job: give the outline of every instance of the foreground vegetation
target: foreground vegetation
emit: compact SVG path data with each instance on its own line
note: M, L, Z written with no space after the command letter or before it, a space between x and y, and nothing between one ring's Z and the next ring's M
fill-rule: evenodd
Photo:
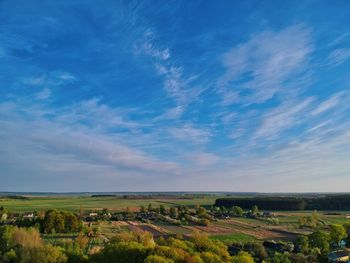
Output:
M89 251L88 248L92 243L86 235L81 234L73 240L67 241L54 245L43 241L38 230L34 228L20 228L12 226L6 226L0 227L0 262L9 263L110 263L120 262L135 263L176 263L192 263L259 262L328 262L327 256L332 246L338 246L342 240L346 240L350 232L350 224L344 227L340 225L331 225L329 233L318 230L307 236L301 236L293 243L270 243L269 247L257 242L241 244L237 241L228 246L220 241L210 239L206 236L197 232L185 239L181 236L165 238L161 237L156 239L148 232L137 233L133 232L128 232L117 234L107 242ZM275 245L274 250L271 244Z
M0 201L0 249L0 262L11 263L35 262L40 263L63 263L156 262L181 263L198 262L203 263L236 262L270 262L274 263L311 262L327 262L331 260L339 261L341 253L345 259L349 253L346 247L350 244L350 221L343 212L299 212L261 211L259 206L253 205L246 210L236 204L230 207L202 205L190 201L207 200L206 197L172 197L152 197L139 200L134 197L124 197L120 201L134 202L133 206L120 209L98 207L100 200L119 200L121 197L88 197L87 201L98 200L93 208L89 209L81 207L70 210L48 209L41 209L18 213L1 206L4 203ZM9 199L21 202L32 201L32 198L23 198ZM142 204L137 208L135 204Z

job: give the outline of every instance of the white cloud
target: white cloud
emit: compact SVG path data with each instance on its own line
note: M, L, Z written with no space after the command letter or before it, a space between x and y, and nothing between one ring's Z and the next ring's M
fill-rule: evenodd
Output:
M116 133L108 133L105 128L98 129L94 127L102 123L104 127L105 120L98 119L103 116L112 122L123 124L119 119L116 121L108 115L118 112L104 105L99 105L96 100L83 102L72 107L70 112L61 109L56 111L47 109L43 106L24 103L0 103L0 123L3 128L0 134L1 148L0 155L8 161L15 160L18 164L33 167L42 174L58 169L62 169L69 174L69 168L77 172L77 167L87 166L101 167L101 172L108 166L108 171L113 174L124 173L123 171L139 171L144 174L175 173L179 172L179 167L176 163L162 160L132 146L132 134L128 141ZM44 116L50 114L50 119Z
M314 98L308 98L300 102L294 104L288 103L283 103L278 107L273 109L264 115L262 121L262 125L258 129L255 135L255 138L270 138L274 137L283 131L291 127L295 127L301 120L305 115L306 111L310 105Z
M317 115L329 110L335 107L340 103L341 99L341 97L345 94L342 92L334 95L327 100L319 104L318 107L311 112L311 115Z
M164 120L168 120L177 119L182 115L185 110L185 106L181 105L174 107L167 110L163 113L155 118L154 117L154 121Z
M51 90L47 88L44 88L44 89L36 94L36 98L40 100L44 100L49 98L51 95Z
M349 59L350 59L350 48L339 48L341 49L336 49L331 52L328 58L329 58L331 64L336 66L341 64L345 62Z
M185 124L180 127L177 127L169 128L168 131L171 136L176 139L184 141L188 141L192 143L198 144L205 143L209 140L212 135L212 133L207 129L202 129L194 127L193 126L192 124Z
M223 124L225 125L232 124L234 120L237 116L237 113L233 112L225 114L224 114L221 119Z
M270 31L257 34L248 41L233 48L223 56L223 63L226 69L225 74L218 80L219 91L223 96L224 103L227 104L242 101L248 103L261 103L267 101L275 95L285 90L286 82L292 77L296 77L304 70L308 62L308 57L312 50L310 34L308 30L301 26L293 26L277 32ZM239 98L237 94L243 91L248 92L248 95L240 95Z
M193 101L201 94L202 91L203 90L195 87L191 87L191 82L196 78L195 76L185 77L184 74L184 68L176 63L171 59L171 53L168 47L163 48L159 47L156 43L156 39L155 34L152 30L147 30L143 38L137 41L134 47L135 54L141 54L149 56L154 60L154 67L157 74L163 76L164 80L164 89L167 93L169 97L173 99L176 103L177 107L181 107L182 110L176 112L181 113L176 116L179 117L185 112L187 106Z

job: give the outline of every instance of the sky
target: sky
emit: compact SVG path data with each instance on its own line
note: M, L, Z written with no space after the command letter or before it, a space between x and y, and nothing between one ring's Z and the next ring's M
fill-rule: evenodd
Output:
M51 0L0 0L0 191L206 191L263 192L326 192L349 191L350 171L350 2L346 0L324 1L315 0L295 1L171 0L167 1Z

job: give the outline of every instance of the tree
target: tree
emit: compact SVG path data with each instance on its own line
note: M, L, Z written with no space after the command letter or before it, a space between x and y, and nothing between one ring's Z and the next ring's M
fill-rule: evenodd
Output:
M77 232L79 231L80 223L77 216L75 214L71 213L66 213L64 214L65 232L69 233L70 232Z
M148 249L142 244L133 241L129 242L125 242L113 243L106 245L104 249L100 252L91 256L91 262L96 263L111 263L120 262L137 263L144 262L148 255Z
M235 263L254 263L254 259L253 258L248 252L240 251L237 255L232 257L232 262Z
M232 212L234 216L243 216L244 212L244 211L241 207L237 206L233 206L232 208Z
M320 251L322 255L326 255L329 251L330 247L329 243L330 239L330 235L322 231L316 231L308 236L309 240L309 243L312 248L318 248Z
M140 209L141 214L142 213L146 213L146 209L145 206L141 206Z
M252 206L251 211L251 213L255 215L259 213L259 210L257 205L253 205L255 206Z
M299 235L295 242L295 247L297 252L300 252L305 254L308 253L309 249L309 241L308 237L304 235Z
M147 263L174 263L174 261L170 259L165 258L157 255L151 255L149 256L148 256L144 262Z
M12 233L11 240L11 244L15 246L26 247L38 247L42 245L42 241L40 235L40 234L37 229L31 228L27 229L23 228L15 228L15 229Z
M209 252L205 251L207 252L202 252L200 255L200 256L203 261L203 262L210 263L222 263L221 258L217 255L213 253L208 251Z
M176 219L178 216L178 212L176 208L174 207L170 207L170 217Z
M347 223L346 223L343 225L347 235L347 243L350 244L350 222L349 222Z
M345 228L341 225L337 224L332 224L330 227L330 238L331 242L332 242L338 245L339 246L341 241L348 236L347 235Z
M262 243L252 242L253 243L248 243L245 245L244 246L244 251L245 251L251 254L256 261L261 262L267 260L268 256L267 252L266 252L265 248Z
M62 249L53 246L49 244L50 245L44 245L36 247L26 247L21 249L19 257L21 258L20 262L23 263L34 263L32 262L39 263L66 263L67 259L66 255L62 252Z
M208 219L203 218L199 220L199 224L203 225L204 226L209 226L210 222Z
M166 210L164 206L165 205L160 205L159 212L160 210L160 214L165 215L166 215Z
M196 210L196 212L197 216L202 217L204 217L207 213L206 209L203 207L198 206Z
M290 255L287 252L283 253L276 252L273 257L272 259L272 263L292 263L292 262L289 258Z
M16 229L15 227L7 226L4 226L0 227L0 254L4 253L9 250L11 245L11 241L12 235L15 229Z

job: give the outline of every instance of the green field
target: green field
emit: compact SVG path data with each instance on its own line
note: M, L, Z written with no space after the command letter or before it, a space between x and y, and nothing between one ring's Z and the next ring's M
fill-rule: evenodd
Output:
M219 196L214 196L194 197L189 199L169 198L163 198L155 199L157 198L145 199L128 199L120 197L86 197L70 196L68 197L29 197L29 199L8 199L4 198L0 199L0 205L13 212L38 211L52 209L56 209L75 212L78 212L80 208L87 210L96 210L106 208L110 210L122 210L128 207L131 209L139 208L141 206L147 206L151 203L153 207L159 207L161 204L167 207L180 205L193 206L197 205L206 206L210 206L214 204L215 200Z

